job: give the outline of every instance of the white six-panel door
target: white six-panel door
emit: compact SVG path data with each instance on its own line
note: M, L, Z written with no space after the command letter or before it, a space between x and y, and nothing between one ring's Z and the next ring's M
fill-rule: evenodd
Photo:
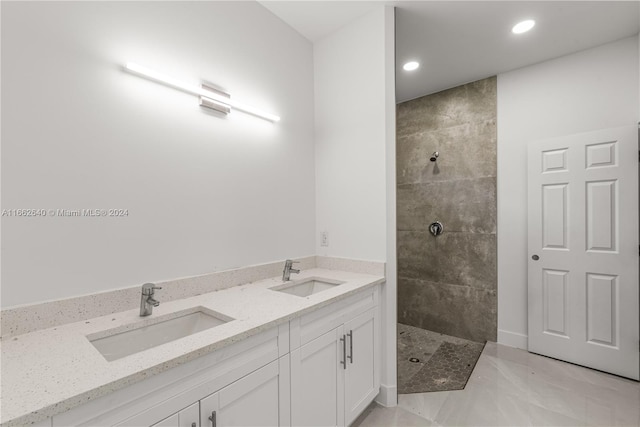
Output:
M528 152L528 345L530 351L631 378L639 379L639 286L638 263L639 259L638 200L638 130L636 125L562 137L531 143Z

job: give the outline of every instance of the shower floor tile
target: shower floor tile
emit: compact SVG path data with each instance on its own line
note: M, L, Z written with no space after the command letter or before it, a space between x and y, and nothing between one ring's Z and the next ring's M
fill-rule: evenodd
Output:
M398 324L398 393L419 393L433 391L459 390L464 388L482 351L484 344L445 335L403 324Z

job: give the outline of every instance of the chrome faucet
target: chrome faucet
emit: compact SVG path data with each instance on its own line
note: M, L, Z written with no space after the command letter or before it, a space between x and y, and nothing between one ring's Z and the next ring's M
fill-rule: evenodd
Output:
M289 281L290 279L290 274L293 273L300 273L300 271L301 270L292 268L292 267L294 263L298 263L300 262L289 260L291 259L287 259L285 262L285 266L283 272L283 281Z
M153 308L158 306L161 303L153 298L155 290L163 289L159 287L152 283L147 283L142 286L142 290L140 308L140 316L147 316L152 314Z

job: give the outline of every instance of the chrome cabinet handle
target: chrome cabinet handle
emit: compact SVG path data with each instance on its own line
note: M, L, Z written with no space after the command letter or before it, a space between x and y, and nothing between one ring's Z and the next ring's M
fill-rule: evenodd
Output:
M344 365L343 366L343 367L346 371L347 366L346 361L346 335L343 334L342 338L340 338L341 343L342 341L343 351L343 360L339 362Z
M212 411L211 417L210 415L208 419L212 422L212 427L216 427L217 424L216 419L216 411Z
M353 332L351 329L347 335L349 336L350 349L348 359L349 359L351 364L353 364Z

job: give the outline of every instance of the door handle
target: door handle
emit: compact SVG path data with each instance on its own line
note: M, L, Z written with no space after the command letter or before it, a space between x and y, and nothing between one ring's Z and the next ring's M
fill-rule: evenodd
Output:
M217 423L216 418L216 411L212 411L211 417L210 415L208 419L211 421L212 424L212 427L216 427Z
M346 335L343 334L341 339L339 340L342 342L343 350L343 360L339 363L343 364L343 367L346 371L347 366L346 359Z
M534 260L535 261L539 260L539 256L535 254L532 256L533 261Z
M349 338L350 349L348 359L349 359L351 364L353 363L353 332L351 329L348 334Z

